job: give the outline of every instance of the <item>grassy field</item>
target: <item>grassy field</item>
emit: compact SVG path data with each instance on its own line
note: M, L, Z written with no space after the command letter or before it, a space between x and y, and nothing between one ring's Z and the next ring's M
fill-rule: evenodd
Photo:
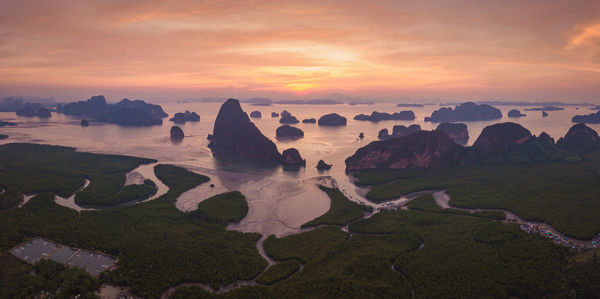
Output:
M344 225L363 216L365 212L369 212L373 209L367 206L361 205L351 201L340 191L337 189L320 186L320 189L327 193L331 201L330 208L327 213L317 218L302 225L302 227L309 227L323 224L336 225Z
M374 202L379 202L417 191L446 189L451 198L450 203L454 206L466 208L485 208L510 210L525 219L548 223L566 235L577 238L587 239L591 238L600 231L600 200L600 188L590 187L600 185L600 152L584 154L584 161L579 163L568 163L554 162L518 165L483 165L441 169L434 170L424 176L401 179L375 186L368 192L367 197Z

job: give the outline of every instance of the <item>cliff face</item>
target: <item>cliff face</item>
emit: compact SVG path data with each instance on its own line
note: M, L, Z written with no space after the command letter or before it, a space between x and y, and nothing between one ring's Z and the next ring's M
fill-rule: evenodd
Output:
M286 149L282 154L281 163L285 166L305 166L306 164L306 160L302 158L298 150L294 148L289 148L291 149Z
M481 150L484 154L500 154L505 152L517 145L525 143L532 138L531 132L518 124L508 122L506 123L501 123L489 126L485 128L475 142L473 148Z
M280 162L281 158L281 154L279 153L275 144L261 133L259 129L251 122L248 116L242 109L238 100L234 99L229 99L222 105L216 118L210 145L209 145L215 154L220 150L226 151L246 158L264 161L273 161Z
M570 129L564 137L559 139L557 143L558 145L569 147L579 151L592 151L600 149L600 138L597 132L585 125L580 123L573 126Z
M437 131L420 131L404 137L394 138L383 141L375 141L364 147L359 149L355 154L345 160L346 168L346 172L375 168L399 169L406 168L435 168L450 165L463 165L465 160L463 147L457 144L443 132Z
M462 123L441 123L436 129L436 131L443 131L451 138L456 142L460 144L466 144L469 138L468 130L466 125Z
M455 107L454 109L450 108L442 108L433 112L430 117L425 117L425 121L430 122L446 122L469 121L494 120L502 118L502 114L500 110L489 105L484 104L480 105L470 102L468 102Z

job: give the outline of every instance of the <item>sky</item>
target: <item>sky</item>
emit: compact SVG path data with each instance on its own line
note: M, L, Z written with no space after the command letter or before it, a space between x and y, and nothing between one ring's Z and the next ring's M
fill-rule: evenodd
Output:
M600 103L600 0L539 0L339 1L226 1L163 1L139 0L65 1L0 0L0 96L33 96L63 99L84 99L99 93L111 98L180 99L218 97L291 99L300 98L326 98L334 94L371 100L409 98L419 101L429 99L488 99L533 101L550 100Z

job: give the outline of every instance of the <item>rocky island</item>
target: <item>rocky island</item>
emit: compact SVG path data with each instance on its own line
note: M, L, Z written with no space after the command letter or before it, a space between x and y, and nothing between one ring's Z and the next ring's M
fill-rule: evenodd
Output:
M366 121L377 122L387 120L415 120L415 115L413 111L404 111L393 113L393 114L374 111L371 115L361 114L354 116L354 120Z
M489 105L485 104L478 105L472 102L467 102L453 108L442 108L433 112L430 117L425 117L425 122L449 122L472 121L479 121L499 119L502 118L502 114L500 110Z
M314 118L307 118L309 119L304 119L303 118L302 123L307 123L314 124L316 123L316 119Z
M543 107L529 108L525 109L525 111L560 111L564 110L564 108L555 106L547 106Z
M577 115L572 118L572 122L575 123L586 123L595 124L600 123L600 111L586 115Z
M216 156L223 152L237 155L245 158L263 161L281 162L281 156L275 144L261 133L259 129L251 122L249 117L242 109L238 100L234 99L228 99L221 107L215 121L213 132L209 146Z
M286 167L300 167L300 166L304 167L306 164L306 160L302 158L298 150L294 148L290 148L283 151L281 159L281 163Z
M288 125L284 125L279 127L276 129L276 135L277 139L294 139L303 138L304 136L304 132L300 129Z
M284 110L281 114L281 118L280 118L279 122L283 124L294 124L299 123L299 120L294 116L290 113Z
M332 114L327 114L320 117L318 121L318 125L321 126L346 126L347 122L346 118L336 113L330 113Z
M524 117L526 116L526 114L522 114L518 109L513 109L509 111L507 115L509 117L515 118Z
M259 111L253 111L250 113L250 117L253 118L261 118L262 116L261 112Z
M185 112L181 112L175 113L175 115L170 119L168 120L172 121L177 124L184 124L189 121L190 122L199 122L200 120L200 116L195 112L191 112L186 110Z
M323 160L319 160L317 165L316 168L321 171L326 170L327 170L331 169L333 165L332 164L328 164Z
M170 136L171 140L180 140L184 139L184 133L182 129L178 126L172 126L170 132Z
M125 99L115 104L107 104L105 97L101 95L94 96L85 101L75 102L63 105L57 107L57 111L69 115L88 118L102 122L112 123L124 126L149 126L162 124L162 118L169 116L163 110L161 106L147 103L143 101L139 100L132 101Z

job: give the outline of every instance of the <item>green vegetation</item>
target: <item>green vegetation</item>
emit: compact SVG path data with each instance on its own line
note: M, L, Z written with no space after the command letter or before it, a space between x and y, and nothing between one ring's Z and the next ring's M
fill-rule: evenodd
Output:
M430 172L430 170L425 168L410 168L406 169L383 169L379 170L375 169L369 169L354 173L353 176L357 178L356 184L365 186L376 185L400 179L404 178L417 177L422 176Z
M0 212L0 298L29 297L44 289L65 295L88 294L104 283L126 286L137 295L156 299L167 288L186 282L203 282L215 288L240 280L255 278L266 285L245 286L217 296L197 286L177 289L172 298L230 297L234 298L389 297L414 298L490 297L553 298L597 297L600 293L600 266L594 252L575 254L545 238L521 232L518 226L476 216L496 217L492 211L462 215L464 211L434 211L431 195L415 199L410 205L421 210L383 211L367 219L360 219L350 224L348 233L333 225L325 226L303 233L279 238L270 235L264 242L265 253L279 262L260 276L267 263L258 253L256 245L260 235L225 230L227 222L241 220L248 208L242 194L232 192L215 196L199 204L199 211L186 213L175 209L175 200L181 193L208 181L207 177L171 165L156 165L156 176L169 187L169 192L157 199L133 205L94 211L79 212L57 205L53 200L54 192L41 192L22 207ZM96 280L80 270L46 262L35 266L25 264L8 254L7 250L30 237L44 237L69 246L92 249L119 256L116 270L105 272ZM331 213L321 222L341 225L357 218L344 215L362 211L362 207L354 207L338 190L325 188L332 199ZM77 190L87 175L71 179L71 172L61 172L63 167L55 171L62 190ZM42 161L45 155L56 155L65 148L44 148L47 152L37 152ZM589 164L591 157L586 157L589 172L600 173L600 164ZM498 186L514 184L510 177L495 181ZM33 165L21 160L22 169L33 169ZM12 189L11 181L2 181L3 187ZM462 180L482 179L464 175ZM82 163L75 156L73 164ZM493 188L488 181L484 188ZM553 178L554 173L550 171L547 177ZM299 262L305 266L298 271ZM36 275L28 274L35 269Z
M306 297L395 297L406 298L410 296L410 287L409 282L396 272L391 269L391 262L398 256L418 248L419 242L417 236L411 234L383 235L353 235L350 239L348 234L333 226L328 226L297 235L288 236L280 239L271 236L265 240L264 245L268 255L278 260L298 260L305 264L304 269L289 278L273 285L271 289L271 297L285 297L289 298Z
M0 196L0 209L12 208L22 202L24 194L51 192L62 197L68 197L81 187L84 183L84 178L88 178L92 182L89 186L77 195L75 199L78 204L89 205L113 205L119 203L110 200L116 200L125 182L125 174L142 164L155 162L154 160L124 156L108 155L101 155L77 152L72 148L44 145L12 143L0 146L0 186L7 190Z
M53 200L54 193L40 193L22 207L0 213L0 250L4 251L29 238L40 236L70 246L95 250L118 256L117 270L102 273L99 282L127 286L136 294L146 297L157 297L168 287L191 281L205 282L216 287L241 279L249 279L257 276L266 266L266 262L258 253L256 245L260 235L228 231L224 225L208 222L175 209L175 200L181 193L209 180L206 176L195 174L184 169L168 165L157 165L155 169L157 177L169 187L169 192L154 200L133 205L95 211L78 212L58 205ZM0 154L0 167L9 170L15 178L0 181L6 189L30 188L29 192L36 191L22 182L30 182L30 174L43 179L39 185L34 180L32 185L40 190L60 190L68 195L82 186L84 177L89 177L94 185L93 177L84 171L76 174L77 165L89 165L90 173L96 173L105 167L101 163L114 164L116 169L122 169L119 175L137 166L139 161L149 161L144 159L78 153L68 148L32 145L18 145L24 152L29 151L32 159L16 159L10 155ZM2 277L2 291L6 293L19 289L18 280ZM22 267L18 262L1 269L2 273L15 273ZM238 214L228 215L219 210L221 217L239 218ZM0 152L7 152L7 146L0 146ZM0 176L5 177L5 172L0 170ZM101 164L94 167L94 161ZM40 174L34 170L38 166ZM207 208L206 213L214 213ZM240 205L235 210L243 209ZM58 164L59 160L66 164ZM49 161L47 167L44 161Z
M473 217L462 217L448 214L413 211L400 211L396 212L382 212L369 219L352 223L350 228L353 232L369 234L401 234L414 233L423 241L423 248L397 257L393 263L399 272L404 273L413 286L416 298L454 298L459 297L472 298L495 297L540 297L553 296L562 297L569 287L562 283L566 270L561 266L567 253L566 249L555 246L549 241L538 236L526 234L520 231L517 225L509 225Z
M320 186L320 189L327 193L331 201L330 208L328 212L317 218L302 225L302 227L309 227L323 224L338 225L344 225L359 218L363 217L365 212L369 212L373 209L367 206L361 205L351 201L341 192L337 189Z
M506 218L506 214L501 211L477 211L472 213L469 211L454 209L442 209L436 202L434 198L431 193L427 193L422 195L417 198L410 201L406 206L411 210L426 211L431 212L444 213L476 217L493 219L498 220L503 220Z
M15 126L18 124L10 122L0 121L0 127L9 126Z
M294 274L300 269L301 265L298 261L294 260L289 260L280 262L272 266L266 271L257 277L256 281L261 284L270 285L287 278Z
M244 196L239 192L235 191L221 194L214 196L199 203L197 210L190 212L190 215L199 219L212 223L226 225L231 222L239 222L244 218L248 211L248 206Z
M446 189L451 198L451 205L463 208L481 208L509 210L528 220L548 223L561 232L574 238L589 239L600 231L600 200L600 189L589 187L600 185L600 152L584 154L584 163L568 163L554 162L520 165L481 165L436 169L421 177L406 178L374 186L366 196L375 203L418 191Z
M206 176L191 172L186 169L172 165L164 164L159 164L155 166L155 173L158 179L171 188L179 188L173 191L177 193L182 193L187 190L192 188L200 184L210 181L210 178Z
M66 267L62 264L57 263L51 260L43 260L34 266L26 264L7 254L2 254L0 257L0 287L0 298L34 298L43 291L52 295L58 298L69 298L80 294L82 298L96 298L94 293L99 286L98 281L82 269L77 267ZM36 274L32 275L28 272L33 272Z
M3 139L7 139L9 136L8 135L0 134L0 140Z
M435 202L435 198L433 197L431 193L427 193L420 196L419 197L412 200L405 205L411 210L415 210L435 212L442 212L443 209Z

